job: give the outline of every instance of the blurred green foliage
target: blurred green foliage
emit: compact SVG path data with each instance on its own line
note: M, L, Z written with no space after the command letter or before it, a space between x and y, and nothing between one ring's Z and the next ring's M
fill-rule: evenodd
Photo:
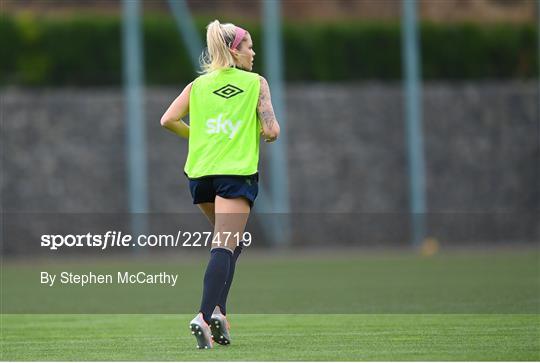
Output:
M118 85L122 79L122 27L121 18L114 16L77 15L66 18L46 18L33 15L12 16L4 14L0 22L0 46L2 50L0 84L37 85ZM286 79L290 81L350 81L372 79L395 80L401 78L401 33L399 23L336 23L285 24L283 30L285 51ZM533 24L518 25L506 24L484 25L462 24L425 24L421 26L422 75L426 79L486 79L531 78L538 74L537 32ZM197 74L192 65L173 18L162 15L149 15L143 19L145 76L148 84L178 84L192 80ZM257 53L255 71L264 74L262 35L261 25L241 23L251 31ZM207 19L197 19L196 24L203 40Z

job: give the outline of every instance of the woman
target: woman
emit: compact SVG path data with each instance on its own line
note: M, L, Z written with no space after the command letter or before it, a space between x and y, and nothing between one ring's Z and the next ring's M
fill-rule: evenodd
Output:
M280 128L273 111L268 83L263 77L251 72L255 54L250 33L232 24L222 24L217 19L207 26L207 52L201 57L202 75L189 84L173 102L161 118L161 125L183 138L189 139L188 155L184 171L188 178L194 205L198 205L214 227L214 241L204 279L202 302L199 313L190 323L190 328L197 340L197 347L201 349L213 348L213 341L223 345L230 344L229 325L226 318L226 301L234 274L236 261L242 249L241 241L227 236L242 236L250 211L258 192L259 137L261 133L267 143L275 141L279 135ZM181 120L189 113L190 117L190 126Z

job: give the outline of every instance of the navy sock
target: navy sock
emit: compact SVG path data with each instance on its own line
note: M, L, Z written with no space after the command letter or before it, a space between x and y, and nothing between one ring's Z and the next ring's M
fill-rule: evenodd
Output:
M202 300L200 310L203 315L204 320L209 324L210 323L211 315L216 305L224 287L229 274L229 271L233 254L230 250L223 248L212 248L210 259L205 274Z
M234 275L236 262L239 256L242 251L242 241L241 244L237 246L231 256L230 261L229 273L224 287L219 298L217 305L220 309L223 315L226 315L226 303L229 291L232 284L233 279Z

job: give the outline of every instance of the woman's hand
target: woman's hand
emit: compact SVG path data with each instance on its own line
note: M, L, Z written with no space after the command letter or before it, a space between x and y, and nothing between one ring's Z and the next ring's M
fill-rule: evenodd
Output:
M263 136L264 141L268 143L269 143L273 142L277 140L277 136L270 136L265 134L263 129L262 131L261 129L260 134L262 138Z

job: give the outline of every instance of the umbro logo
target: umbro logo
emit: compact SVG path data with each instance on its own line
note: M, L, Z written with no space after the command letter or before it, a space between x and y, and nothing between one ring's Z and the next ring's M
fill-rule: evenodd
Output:
M217 95L226 99L232 98L233 97L243 92L245 92L244 91L234 85L228 84L227 85L217 90L213 91L213 93Z

